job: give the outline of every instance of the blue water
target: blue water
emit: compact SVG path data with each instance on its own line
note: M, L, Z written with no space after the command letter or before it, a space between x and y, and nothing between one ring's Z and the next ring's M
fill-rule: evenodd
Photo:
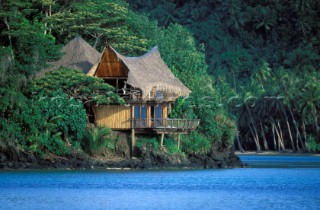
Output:
M299 156L293 157L272 156L263 158L265 156L241 156L245 162L253 164L253 168L202 170L158 171L10 171L0 172L0 209L300 209L320 209L320 158ZM309 166L310 161L314 166ZM280 166L285 163L285 167ZM288 167L291 162L292 166Z

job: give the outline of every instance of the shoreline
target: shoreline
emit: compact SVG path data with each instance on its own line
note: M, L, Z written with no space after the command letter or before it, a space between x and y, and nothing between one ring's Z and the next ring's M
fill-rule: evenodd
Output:
M240 156L251 156L255 155L262 156L319 156L320 158L320 154L319 153L305 152L293 152L291 151L287 152L269 151L262 151L259 153L258 153L255 151L246 151L243 153L239 151L235 151L235 155Z
M15 157L8 152L0 152L0 171L9 170L23 170L27 169L36 170L42 169L67 170L118 170L124 171L133 170L165 170L192 169L229 168L247 167L241 162L240 158L233 154L228 152L213 155L205 154L195 154L186 156L177 154L173 155L168 154L162 151L145 150L139 158L135 157L131 158L110 155L109 157L102 157L100 156L92 157L82 152L74 151L67 157L59 157L49 154L43 157L29 153L17 152Z

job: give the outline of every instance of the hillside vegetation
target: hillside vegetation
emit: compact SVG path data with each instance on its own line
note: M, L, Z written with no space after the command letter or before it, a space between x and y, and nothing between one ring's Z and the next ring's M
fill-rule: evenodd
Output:
M100 104L123 103L102 80L87 77L75 70L65 69L50 73L40 79L34 78L37 73L49 67L49 63L61 57L60 48L74 38L79 35L101 52L107 42L124 55L132 56L141 55L157 44L164 60L172 71L193 93L188 97L178 99L173 107L170 118L201 119L199 128L189 135L183 135L181 150L171 149L184 155L205 154L215 151L229 151L235 143L239 150L320 151L320 55L320 0L263 1L240 0L210 1L201 0L193 1L163 1L83 0L79 1L23 0L5 0L0 2L0 80L0 149L10 149L14 153L21 151L42 156L48 153L64 156L75 150L83 150L93 155L94 148L100 148L96 140L91 140L99 129L86 129L87 119L85 106L89 101ZM100 145L110 145L105 138ZM104 90L106 94L96 94ZM68 78L72 78L72 82L67 82Z
M169 29L174 24L179 24L187 28L195 38L197 47L205 50L206 61L208 65L214 88L220 93L222 103L236 118L239 144L236 144L239 149L256 150L268 150L319 151L320 135L319 119L320 115L320 58L319 54L320 46L320 0L294 0L284 1L246 0L242 1L238 0L189 0L185 1L175 0L164 1L160 0L155 1L149 0L144 1L128 0L131 8L157 21L159 25Z
M91 154L93 149L99 147L100 140L90 143L89 139L99 139L96 129L86 129L87 118L84 104L98 98L98 104L122 103L120 99L111 92L112 87L102 84L101 79L87 78L82 74L70 69L62 69L48 74L44 77L39 79L35 78L36 73L48 67L50 62L59 59L61 55L60 48L67 43L78 34L101 52L107 42L124 55L141 55L155 45L159 46L162 57L173 72L186 86L192 90L190 97L179 99L173 108L171 117L175 117L202 120L198 130L183 137L181 150L185 154L208 154L215 143L217 150L229 150L232 146L236 131L236 125L232 116L227 110L224 99L225 95L215 85L215 80L208 75L209 69L205 61L205 54L203 45L197 45L190 31L178 24L171 24L164 27L159 27L156 21L150 21L146 16L133 13L124 1L104 0L60 1L28 0L6 0L0 2L0 36L1 80L0 93L1 97L0 106L0 147L17 152L22 151L35 154L44 155L50 153L61 156L68 155L71 151L81 149ZM96 95L97 90L105 90L110 95Z

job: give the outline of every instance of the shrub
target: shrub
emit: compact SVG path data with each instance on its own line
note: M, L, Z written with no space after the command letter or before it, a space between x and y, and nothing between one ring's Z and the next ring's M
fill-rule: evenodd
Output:
M308 150L308 151L315 152L320 151L320 144L316 142L316 140L314 136L310 135L309 135L307 139L306 146Z
M62 132L62 137L68 141L70 138L71 143L81 140L86 126L86 112L81 101L76 100L73 98L68 98L68 96L61 91L55 91L52 97L38 97L38 105L40 108L43 120L45 122L50 119L57 116L62 116L61 118L57 119L56 123L57 125L54 130L54 132Z
M21 92L12 93L8 91L7 96L12 99L9 102L7 107L3 106L2 114L0 118L0 140L5 145L16 146L23 149L42 155L47 151L51 152L58 155L63 155L68 154L69 150L62 138L62 129L60 129L58 123L64 122L65 118L61 115L55 115L59 112L55 112L50 114L46 113L48 109L39 100L29 99L24 96ZM51 107L57 105L49 99L47 99L47 105L53 109L57 109L60 107ZM71 115L74 113L69 110Z
M92 155L96 154L99 150L105 148L109 145L112 140L110 139L111 129L106 127L90 127L85 130L84 135L81 142L81 146L85 152L86 152L91 155Z
M142 147L146 145L149 145L153 148L151 149L158 150L159 148L159 143L156 137L152 138L144 138L138 139L137 143L137 147L141 149L142 149Z
M171 154L180 154L181 152L182 151L178 148L177 143L175 140L176 139L170 138L165 138L164 141L164 145L166 148L168 153Z
M199 133L196 131L191 133L187 136L183 136L182 139L181 144L182 142L182 151L188 154L204 153L205 154L209 152L211 147L211 143L210 140L200 133Z

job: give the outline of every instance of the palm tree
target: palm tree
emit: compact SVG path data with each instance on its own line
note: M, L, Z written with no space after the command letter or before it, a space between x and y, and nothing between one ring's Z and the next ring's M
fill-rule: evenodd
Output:
M276 15L274 11L268 6L264 7L259 5L256 9L256 13L254 16L253 20L255 29L263 29L266 35L267 37L268 35L268 31L270 31L275 24L275 19Z
M85 132L82 140L81 145L84 150L85 151L91 155L95 155L93 154L98 150L107 146L110 134L111 134L111 129L106 127L89 127Z

